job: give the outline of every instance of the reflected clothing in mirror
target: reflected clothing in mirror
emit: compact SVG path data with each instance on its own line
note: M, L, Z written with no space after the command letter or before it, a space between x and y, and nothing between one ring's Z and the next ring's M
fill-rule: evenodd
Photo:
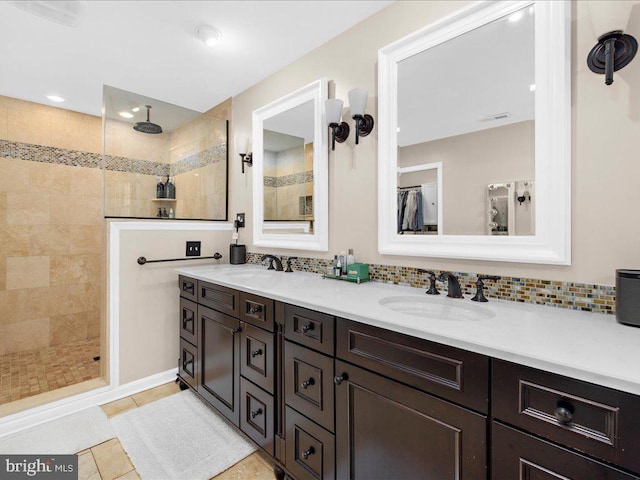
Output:
M423 198L420 187L412 187L410 190L398 190L398 232L413 231L422 232L424 225Z

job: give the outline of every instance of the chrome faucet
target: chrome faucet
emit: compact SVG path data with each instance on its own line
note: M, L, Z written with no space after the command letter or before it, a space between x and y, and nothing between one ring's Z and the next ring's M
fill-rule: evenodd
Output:
M463 298L460 285L455 275L450 272L445 271L440 274L438 278L441 282L446 278L448 282L448 292L447 296L451 298Z
M269 270L283 271L283 266L281 261L277 256L269 254L267 254L262 256L261 261L264 265L265 260L269 259L270 261L268 269ZM274 268L274 264L275 262L275 266Z

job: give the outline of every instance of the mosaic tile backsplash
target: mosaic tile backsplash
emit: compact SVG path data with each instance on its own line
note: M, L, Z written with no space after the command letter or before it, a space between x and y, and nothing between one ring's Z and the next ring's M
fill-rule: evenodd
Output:
M486 297L518 302L537 304L590 312L611 314L615 313L615 287L599 285L533 279L517 277L502 277L497 282L486 281L484 291ZM369 264L370 278L374 281L417 287L427 289L429 283L427 275L418 272L418 268L375 264ZM317 273L325 273L333 260L302 257L292 261L293 270ZM482 273L453 272L458 279L464 296L474 296L476 289L475 282ZM248 263L260 265L262 254L248 252L247 257ZM439 283L439 290L446 292L446 284Z
M165 177L169 175L173 176L221 161L226 161L226 144L223 143L188 157L172 164L135 159L125 157L105 156L105 169L112 171L131 172L155 176ZM44 163L93 168L101 168L103 155L99 154L40 145L0 140L0 157L4 157Z
M264 176L264 186L271 187L279 187L296 185L313 182L313 172L312 171L308 172L303 172L287 175L277 177L271 176Z

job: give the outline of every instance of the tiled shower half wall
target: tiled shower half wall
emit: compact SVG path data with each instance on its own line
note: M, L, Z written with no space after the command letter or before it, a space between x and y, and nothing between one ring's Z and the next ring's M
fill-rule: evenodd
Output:
M106 217L156 218L161 213L173 211L174 218L185 219L226 220L227 208L227 121L207 112L203 114L113 88L105 86L104 152L105 156L105 213ZM159 124L164 132L158 134L145 134L133 129L133 123L144 119L145 104L151 104L150 121ZM169 176L175 187L175 199L158 198L156 188L159 182L165 183ZM131 113L131 105L138 109L135 118L126 121L119 114L121 110ZM123 104L128 104L129 109L124 110Z
M0 405L100 376L100 362L94 360L100 353L104 245L103 240L101 148L101 118L0 96L0 248Z

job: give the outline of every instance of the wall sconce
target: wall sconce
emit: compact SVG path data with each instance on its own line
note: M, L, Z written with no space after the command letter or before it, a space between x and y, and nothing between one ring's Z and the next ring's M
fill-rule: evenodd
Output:
M328 125L332 130L332 151L335 151L335 142L343 143L348 138L350 131L349 125L345 122L341 122L341 117L343 105L343 101L338 99L326 99L325 104L326 120Z
M348 95L350 104L351 115L355 122L355 144L358 145L359 141L359 137L364 137L370 134L374 126L374 120L372 116L364 113L366 108L368 94L367 90L360 88L356 88L349 91Z
M250 152L251 148L251 142L249 138L246 139L246 142L241 142L245 146L238 148L237 138L234 137L235 150L236 150L241 158L242 166L242 173L245 174L245 163L250 167L252 166L252 153Z
M593 47L588 56L587 61L588 66L593 73L605 74L605 84L610 86L613 82L613 72L621 69L630 63L636 53L639 45L633 36L626 34L621 30L615 30L604 34L598 38L598 43Z

